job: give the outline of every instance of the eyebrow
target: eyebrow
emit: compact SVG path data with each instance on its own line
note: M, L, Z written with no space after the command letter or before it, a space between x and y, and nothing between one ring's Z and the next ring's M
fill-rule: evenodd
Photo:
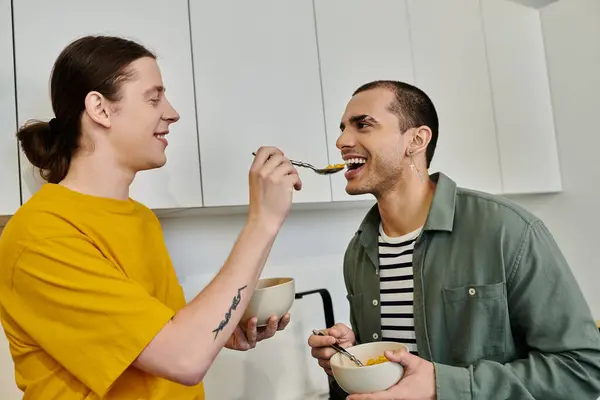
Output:
M349 121L351 125L355 125L360 122L368 122L372 124L378 124L378 123L372 116L365 114L361 114L363 115L359 115L350 117ZM341 122L339 127L341 131L345 131L344 130L346 126L345 123Z
M166 88L165 87L160 85L156 85L149 89L144 92L144 97L146 97L155 92L162 93L166 92Z

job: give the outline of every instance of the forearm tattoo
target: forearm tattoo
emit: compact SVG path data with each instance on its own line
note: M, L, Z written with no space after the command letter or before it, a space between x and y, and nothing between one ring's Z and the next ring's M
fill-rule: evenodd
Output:
M225 319L221 321L217 328L211 332L215 333L214 339L216 340L217 336L226 326L230 320L232 313L238 306L241 300L241 291L247 287L246 285L238 289L237 295L233 297L232 303L229 309L225 314Z

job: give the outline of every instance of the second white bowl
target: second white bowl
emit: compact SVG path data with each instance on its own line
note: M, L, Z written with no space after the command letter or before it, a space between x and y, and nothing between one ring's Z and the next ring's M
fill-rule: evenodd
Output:
M295 282L293 278L285 277L277 277L273 278L267 278L259 280L248 306L242 318L242 322L246 322L253 317L257 317L257 327L266 326L269 318L273 316L280 318L290 310L294 302L295 296Z

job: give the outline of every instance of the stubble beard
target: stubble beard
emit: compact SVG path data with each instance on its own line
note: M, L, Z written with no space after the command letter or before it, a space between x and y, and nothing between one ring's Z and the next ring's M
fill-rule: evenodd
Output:
M390 168L391 167L376 166L374 171L371 173L366 182L362 183L357 187L347 187L346 192L350 195L361 195L370 194L378 198L382 196L386 193L394 189L402 178L404 171L402 167Z

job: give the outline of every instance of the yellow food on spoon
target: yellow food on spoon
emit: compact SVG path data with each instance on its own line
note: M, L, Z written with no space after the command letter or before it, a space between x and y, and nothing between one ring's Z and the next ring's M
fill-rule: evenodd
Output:
M375 359L373 358L369 359L366 364L365 366L369 366L384 363L390 361L384 356L379 356L379 357Z
M345 167L345 164L341 163L343 164L335 164L331 165L331 164L326 167L325 169L328 169L341 168Z

